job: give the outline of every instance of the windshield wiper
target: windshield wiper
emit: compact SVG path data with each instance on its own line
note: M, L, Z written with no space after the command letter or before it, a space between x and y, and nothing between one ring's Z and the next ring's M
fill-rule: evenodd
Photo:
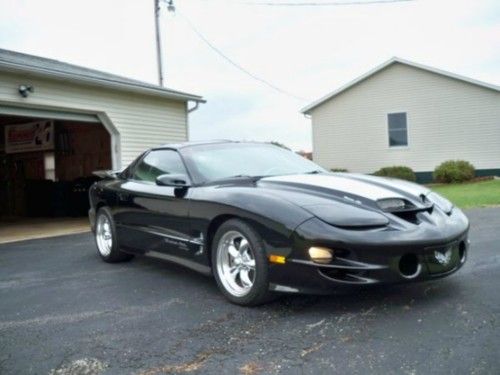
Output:
M236 175L225 177L222 179L226 179L241 178L253 178L257 176L253 176L244 174L238 174L240 175Z
M322 170L311 170L313 171L305 172L305 174L321 174L325 172Z
M215 183L217 183L234 179L245 179L252 180L253 182L257 181L263 177L264 176L255 176L243 174L241 174L237 175L229 176L214 180L208 181L205 182L210 184Z

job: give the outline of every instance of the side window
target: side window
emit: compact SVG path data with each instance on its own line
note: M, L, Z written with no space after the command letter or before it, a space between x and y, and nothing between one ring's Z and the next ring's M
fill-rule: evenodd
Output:
M407 119L407 115L405 111L401 113L388 113L388 118L389 146L394 147L408 146L408 138Z
M156 150L148 153L135 167L132 178L136 180L147 181L154 182L159 175L166 174L187 174L187 172L179 154L175 151L171 150Z

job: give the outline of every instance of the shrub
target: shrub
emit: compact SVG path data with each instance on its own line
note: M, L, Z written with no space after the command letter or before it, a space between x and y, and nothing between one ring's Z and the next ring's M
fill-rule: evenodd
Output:
M401 179L413 182L417 181L416 180L416 176L414 172L411 168L404 166L393 166L389 167L385 167L380 169L373 174L377 176L389 177Z
M445 183L456 183L468 181L474 179L475 175L475 170L474 166L470 163L466 161L460 160L450 160L442 163L434 170L433 177L436 182Z
M348 172L348 169L342 168L331 168L330 171L333 172Z

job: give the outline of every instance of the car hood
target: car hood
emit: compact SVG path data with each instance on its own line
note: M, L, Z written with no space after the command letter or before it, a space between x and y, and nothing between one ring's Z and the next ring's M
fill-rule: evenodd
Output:
M416 210L423 209L429 206L424 197L429 193L428 189L416 184L400 180L358 174L338 173L321 173L317 174L287 175L262 178L258 183L259 187L272 190L276 194L307 210L319 218L333 225L350 227L367 226L377 226L389 224L388 214L380 209L377 202L385 199L398 198L403 200Z

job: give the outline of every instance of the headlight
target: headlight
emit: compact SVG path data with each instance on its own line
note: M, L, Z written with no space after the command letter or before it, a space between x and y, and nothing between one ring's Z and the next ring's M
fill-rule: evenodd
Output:
M426 197L426 198L437 206L443 211L446 213L450 213L453 209L453 205L449 200L434 192L430 192Z
M314 262L324 264L331 262L333 258L333 250L323 247L311 247L308 251L310 257Z
M383 226L389 224L388 218L378 212L351 205L332 201L331 203L318 205L308 205L303 207L321 220L331 225L344 228L361 228Z

